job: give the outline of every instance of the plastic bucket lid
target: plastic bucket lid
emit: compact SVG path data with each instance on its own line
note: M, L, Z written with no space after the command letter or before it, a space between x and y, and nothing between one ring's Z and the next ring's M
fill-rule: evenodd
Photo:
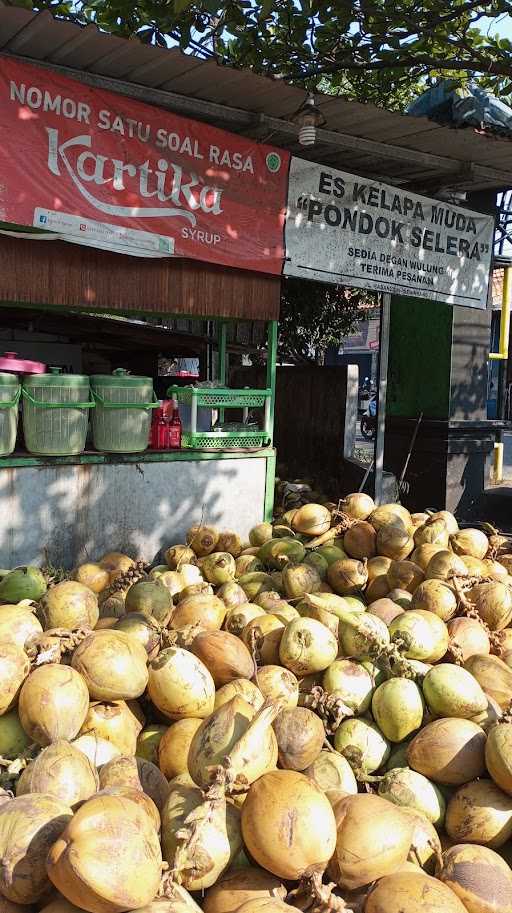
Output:
M0 356L0 371L6 371L18 374L41 374L47 371L46 364L35 361L23 359L19 358L17 353L13 352L5 352L3 356Z
M24 378L23 384L27 388L55 386L56 387L78 387L89 386L89 377L86 375L60 374L39 374Z
M90 378L91 386L96 386L117 387L121 386L128 387L137 387L149 384L153 386L153 378L150 377L130 375L125 369L120 368L114 370L111 375L92 375Z
M18 378L12 374L6 373L0 373L0 386L18 387L19 383Z

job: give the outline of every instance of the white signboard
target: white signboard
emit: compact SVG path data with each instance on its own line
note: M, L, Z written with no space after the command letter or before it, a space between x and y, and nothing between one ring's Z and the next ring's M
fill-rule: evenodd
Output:
M414 194L406 190L365 179L293 157L290 166L288 204L285 231L286 257L283 274L427 299L476 308L486 308L494 229L494 218Z

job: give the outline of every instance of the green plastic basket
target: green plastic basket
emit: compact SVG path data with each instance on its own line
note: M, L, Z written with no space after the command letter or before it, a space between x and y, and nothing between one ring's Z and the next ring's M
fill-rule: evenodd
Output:
M16 376L8 373L0 373L0 456L7 456L13 452L16 444L19 403L21 388Z
M167 392L168 397L177 399L179 403L191 405L194 399L199 407L220 408L232 408L263 407L267 398L271 396L271 390L249 389L207 388L170 386Z
M95 449L102 452L129 453L143 452L148 447L151 418L151 410L158 407L159 403L154 394L152 378L132 376L124 369L115 369L112 375L91 375L91 386L96 408L92 420L93 442Z
M256 432L183 432L182 437L182 447L206 450L253 449L260 449L268 444L269 438L266 432L262 431Z
M89 410L95 406L90 397L89 377L82 375L62 375L59 369L51 369L52 373L29 376L24 379L22 390L23 400L23 426L26 448L32 454L46 456L63 456L80 454L85 448Z

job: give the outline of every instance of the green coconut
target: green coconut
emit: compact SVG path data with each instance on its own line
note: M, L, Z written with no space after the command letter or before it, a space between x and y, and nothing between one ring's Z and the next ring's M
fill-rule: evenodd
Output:
M210 554L201 561L201 571L206 580L214 586L220 586L229 582L235 578L236 570L235 558L229 553L220 551Z
M397 743L401 742L418 729L422 724L424 709L423 697L419 688L413 681L401 678L392 678L379 686L374 693L372 701L372 714L378 726L389 741Z
M421 774L406 768L397 768L386 773L379 785L378 791L380 796L397 805L416 810L422 814L437 827L442 826L446 812L446 804L443 796L438 787Z
M268 591L275 591L276 587L275 582L269 574L259 571L255 571L243 575L239 578L238 583L244 591L249 602L253 602L256 597L262 593Z
M306 554L305 546L296 538L286 537L274 538L265 543L259 550L257 557L262 564L270 568L278 570L285 566L287 563L297 564L302 562Z
M465 719L470 719L487 708L488 700L483 690L473 675L464 669L453 664L442 663L432 668L426 675L422 684L424 697L432 713L439 717L455 717Z
M17 710L12 710L0 716L0 756L9 760L17 758L31 744L31 740L23 728L21 724Z
M38 568L33 566L23 566L10 571L0 582L0 602L13 603L17 603L26 599L36 601L40 600L46 592L47 586L44 576Z
M263 545L267 541L272 538L272 523L265 522L257 525L250 530L249 535L249 541L251 545L255 547Z
M374 689L374 683L370 674L361 663L348 659L336 659L323 674L322 685L325 691L338 697L357 715L366 712L370 706Z
M340 622L339 631L340 644L344 655L352 658L365 660L372 652L374 647L379 644L385 647L390 641L389 630L384 622L376 616L368 613L359 615L355 614L346 618Z
M335 561L342 560L348 557L345 551L341 547L334 545L324 545L315 550L316 554L318 554L327 561L328 565L334 563Z
M146 726L140 733L137 739L136 752L136 756L153 763L158 766L158 749L160 741L169 726L153 723Z
M315 552L309 552L304 559L304 564L311 566L317 571L322 580L326 579L329 564L327 560L319 554Z
M159 623L164 625L169 621L173 606L173 599L168 589L158 581L141 580L131 586L126 595L125 606L126 613L136 612L155 618Z
M405 644L404 656L408 658L420 660L424 662L435 662L441 659L445 654L449 644L449 634L446 625L442 619L430 612L422 610L409 610L393 619L388 629L393 639L402 639Z
M379 769L388 759L390 752L390 744L376 725L362 718L356 718L343 721L336 731L334 738L335 749L347 759L359 780Z
M289 599L301 598L308 593L312 593L316 591L320 588L322 582L319 573L312 567L305 564L296 564L298 565L286 566L283 571L283 582L286 594Z

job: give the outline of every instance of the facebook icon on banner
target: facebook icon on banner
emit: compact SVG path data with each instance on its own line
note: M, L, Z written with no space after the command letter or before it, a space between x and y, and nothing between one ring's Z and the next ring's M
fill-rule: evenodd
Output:
M40 224L41 223L43 224L47 223L48 220L46 215L42 214L39 217Z

